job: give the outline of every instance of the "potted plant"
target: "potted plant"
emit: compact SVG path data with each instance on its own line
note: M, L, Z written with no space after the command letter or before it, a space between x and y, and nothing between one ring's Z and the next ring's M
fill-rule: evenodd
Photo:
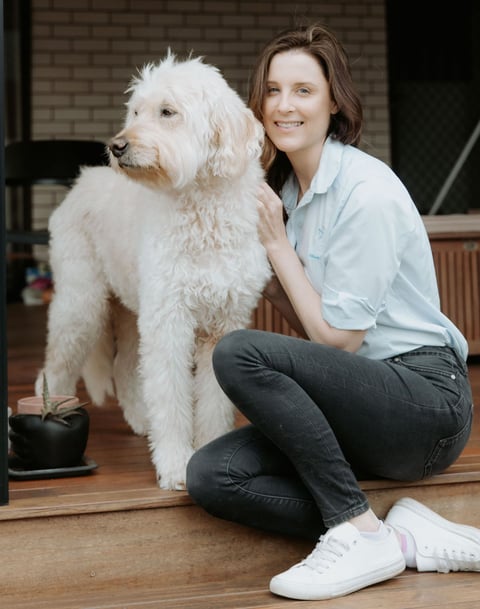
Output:
M17 413L9 417L11 450L23 468L34 470L68 468L79 466L82 461L88 438L89 426L89 415L84 407L86 403L80 404L78 398L74 396L50 396L47 381L44 375L43 382L43 395L19 399L17 406Z

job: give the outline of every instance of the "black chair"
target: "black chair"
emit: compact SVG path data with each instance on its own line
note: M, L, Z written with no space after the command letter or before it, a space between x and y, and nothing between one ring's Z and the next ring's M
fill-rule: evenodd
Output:
M72 185L82 166L108 165L108 156L105 144L99 141L75 140L34 140L9 143L5 148L5 186L18 188L23 192L11 204L10 208L11 214L14 220L11 227L7 228L6 235L7 243L28 245L48 243L48 230L32 230L32 203L31 188L36 185L62 185L68 188ZM20 205L20 209L15 209L16 205Z

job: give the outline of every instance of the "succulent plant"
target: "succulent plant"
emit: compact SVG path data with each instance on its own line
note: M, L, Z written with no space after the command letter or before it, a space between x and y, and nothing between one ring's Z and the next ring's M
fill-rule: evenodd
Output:
M45 374L43 374L43 387L42 396L43 402L41 414L42 421L48 418L50 418L70 427L70 423L67 419L67 417L77 415L82 415L81 408L85 406L89 402L85 402L66 407L61 408L61 406L71 400L70 396L61 400L51 400L47 380Z

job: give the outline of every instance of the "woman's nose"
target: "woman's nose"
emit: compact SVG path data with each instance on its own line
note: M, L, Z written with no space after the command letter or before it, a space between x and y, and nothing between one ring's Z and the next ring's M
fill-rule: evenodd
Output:
M290 95L286 94L282 94L277 98L278 102L277 109L283 112L288 112L293 110L293 107Z

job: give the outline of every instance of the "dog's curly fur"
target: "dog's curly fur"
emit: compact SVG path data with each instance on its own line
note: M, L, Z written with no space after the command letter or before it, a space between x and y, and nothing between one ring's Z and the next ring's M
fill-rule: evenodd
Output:
M81 375L94 402L100 405L108 392L117 395L126 419L136 433L147 434L160 487L167 489L184 489L186 464L194 449L233 427L234 410L216 382L211 365L212 350L220 337L232 330L248 326L254 308L271 273L264 248L258 240L256 193L263 176L259 161L264 129L217 69L196 58L179 61L171 53L159 64L146 66L131 83L125 127L110 143L111 167L84 168L77 182L50 218L50 258L56 290L49 309L48 336L44 368L37 377L36 390L40 394L44 371L52 393L72 394Z

